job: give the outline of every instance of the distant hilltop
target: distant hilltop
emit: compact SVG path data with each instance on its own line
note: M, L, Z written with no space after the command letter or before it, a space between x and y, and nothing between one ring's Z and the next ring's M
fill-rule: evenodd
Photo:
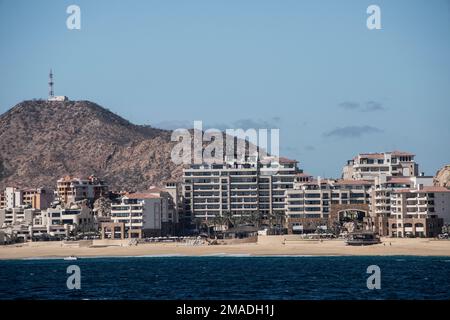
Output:
M175 166L169 158L173 144L170 140L171 132L146 126L135 125L95 103L87 101L56 101L34 100L21 102L0 116L0 189L10 186L27 187L53 187L57 178L66 175L88 176L92 174L103 177L112 188L135 190L145 189L152 185L181 176L182 168Z

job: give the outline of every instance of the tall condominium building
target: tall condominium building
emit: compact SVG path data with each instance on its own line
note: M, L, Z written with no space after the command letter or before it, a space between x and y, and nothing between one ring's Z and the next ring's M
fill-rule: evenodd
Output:
M415 188L402 189L393 191L391 195L391 214L388 220L389 226L389 235L393 237L406 237L410 236L429 237L434 237L441 233L443 224L450 224L450 190L444 187L425 186L419 185Z
M314 179L310 175L298 174L293 189L287 190L286 195L286 205L287 227L288 233L307 233L314 232L318 229L328 229L336 222L343 221L347 218L358 219L363 222L364 218L368 219L370 215L369 209L371 181L361 180L350 180Z
M352 159L347 161L347 165L343 169L342 179L354 179L373 180L381 175L390 176L418 176L418 166L414 160L415 155L407 152L393 151L394 152L374 153L369 153L359 154Z
M28 206L32 208L42 210L50 207L51 203L54 198L54 191L45 188L27 189L22 189L11 187L7 187L0 195L0 208L5 208L7 209L25 206Z
M108 195L108 187L105 182L94 176L90 176L86 179L71 177L73 176L65 176L57 181L57 190L56 190L59 200L64 203L71 203L82 200L86 199L92 202L94 201L103 195Z
M278 159L267 157L260 161L255 157L248 157L243 161L236 161L230 158L223 164L211 164L192 165L183 170L183 178L182 189L184 201L184 223L191 223L195 220L206 220L222 216L254 216L266 223L274 221L275 217L285 215L285 191L293 188L295 175L301 171L297 168L297 161L284 158ZM279 219L278 224L282 224ZM278 223L272 222L272 225Z

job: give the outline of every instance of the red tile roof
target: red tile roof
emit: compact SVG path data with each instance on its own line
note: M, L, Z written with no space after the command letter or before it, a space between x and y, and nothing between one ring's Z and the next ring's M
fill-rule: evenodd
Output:
M350 180L338 179L335 184L340 185L372 185L373 183L372 181L366 180Z
M416 156L412 153L400 151L390 151L392 152L376 153L360 153L359 156L363 158L378 159L382 159L384 158L384 154L390 154L396 156ZM352 159L357 159L357 157L356 157Z
M150 187L148 190L149 193L156 193L165 192L166 190L159 187Z
M450 192L450 190L444 187L438 186L426 186L420 191L433 192Z
M411 183L411 179L408 177L388 177L386 183Z
M129 193L131 194L126 194L125 196L130 199L156 199L160 198L160 197L154 194L150 193Z
M444 188L446 187L434 186L426 186L419 190L417 189L403 189L395 191L393 192L400 193L439 193L443 192L446 193L450 193L450 189Z
M282 164L297 163L299 162L296 160L289 159L284 157L280 157L279 159L279 163Z
M365 154L360 154L358 155L362 158L379 159L383 159L384 157L385 156L381 153L367 153Z
M401 156L416 156L412 153L400 151L392 151L391 153L392 155Z
M296 176L301 177L311 177L313 176L307 173L303 172L304 173L297 173Z

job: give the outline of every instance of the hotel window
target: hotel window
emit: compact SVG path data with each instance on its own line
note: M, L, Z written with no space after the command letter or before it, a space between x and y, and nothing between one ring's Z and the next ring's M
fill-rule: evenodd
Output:
M320 198L320 193L312 193L310 194L305 194L305 198Z
M312 211L320 211L321 208L319 207L305 207L305 211L311 212Z

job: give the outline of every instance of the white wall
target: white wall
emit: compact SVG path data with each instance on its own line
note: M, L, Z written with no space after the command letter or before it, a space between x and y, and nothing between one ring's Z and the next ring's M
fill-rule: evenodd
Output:
M433 186L433 177L423 176L424 177L418 176L416 177L411 177L411 179L413 183L412 187L415 188L420 184L421 184L424 186Z
M15 188L11 187L7 187L5 190L6 206L7 209L10 209L15 207Z

